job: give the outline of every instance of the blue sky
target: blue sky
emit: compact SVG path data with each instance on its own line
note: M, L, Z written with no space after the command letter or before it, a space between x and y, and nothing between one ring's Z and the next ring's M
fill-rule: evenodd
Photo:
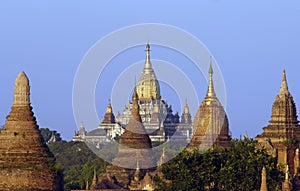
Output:
M262 127L266 126L270 118L272 104L279 90L282 70L286 69L289 88L295 100L299 113L300 91L299 81L300 61L299 55L300 47L300 2L296 0L284 1L259 0L231 1L219 0L179 2L169 1L80 1L1 1L0 6L0 97L0 124L4 124L12 103L14 81L18 73L23 69L28 75L32 86L31 95L32 104L40 127L46 127L56 130L61 133L64 139L70 140L74 132L77 128L74 121L72 106L72 94L73 82L76 71L82 59L91 46L106 35L115 30L131 25L145 23L161 23L179 27L192 34L202 41L210 51L216 60L222 72L226 87L227 97L227 112L233 137L238 137L246 132L252 137L262 132ZM96 103L99 116L103 115L109 97L108 93L96 92ZM203 76L199 76L199 102L203 99L206 89L206 85ZM137 58L124 58L124 62L139 61L144 58L144 50L140 54L136 54ZM163 59L163 55L155 52L154 46L152 58ZM172 104L172 96L168 100L168 95L162 95Z

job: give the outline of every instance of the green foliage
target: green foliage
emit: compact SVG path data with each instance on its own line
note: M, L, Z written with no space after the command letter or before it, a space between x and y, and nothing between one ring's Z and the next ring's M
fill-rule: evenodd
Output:
M206 190L247 191L259 190L261 182L261 170L264 165L267 171L267 179L269 190L278 190L283 180L283 173L278 168L276 164L277 161L271 156L267 154L265 150L255 148L256 142L250 139L238 140L234 139L231 143L230 147L225 149L226 148L215 147L206 151L202 154L196 149L192 151L185 150L172 160L165 164L164 164L162 169L166 182L161 180L158 186L158 190Z
M45 142L49 141L53 133L54 135L55 136L57 141L61 141L62 139L59 132L58 134L57 131L53 130L55 131L52 131L47 128L41 128L39 129L44 140L44 142Z
M58 142L52 143L48 145L51 151L56 158L57 162L62 168L64 176L64 188L66 191L74 189L85 189L86 179L91 183L94 171L94 169L96 170L98 175L103 172L104 172L107 165L107 163L100 158L95 155L87 146L84 142L72 142L60 141Z
M287 146L299 146L300 144L300 138L296 138L292 139L289 139L284 141L284 144Z

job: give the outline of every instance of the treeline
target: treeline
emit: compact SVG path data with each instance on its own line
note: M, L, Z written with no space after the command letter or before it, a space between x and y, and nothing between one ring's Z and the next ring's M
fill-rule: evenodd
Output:
M284 174L281 167L277 165L276 159L267 154L265 150L255 148L256 142L253 140L245 138L244 140L232 140L230 147L225 149L226 148L215 147L202 153L197 149L192 151L184 150L172 160L162 166L163 177L158 182L158 186L157 190L164 191L170 190L195 191L203 190L216 191L224 190L227 191L259 191L261 183L261 172L264 165L267 172L267 182L269 190L279 190L284 179Z
M217 191L221 190L230 191L252 191L259 190L261 182L261 171L264 165L267 172L267 181L269 190L279 190L284 179L283 166L278 166L276 159L271 156L263 149L259 149L255 147L256 141L246 138L242 140L233 139L229 148L214 147L204 152L197 150L189 150L185 149L173 159L162 165L161 169L163 176L160 178L156 177L155 180L157 184L157 190L162 191L176 190L189 191L196 190L194 191L202 190ZM47 144L56 158L56 162L63 174L64 178L64 189L67 191L74 189L85 189L86 181L92 182L94 170L99 174L103 173L109 164L93 153L84 142L72 142L60 141ZM49 138L50 133L46 130L42 133ZM172 153L172 150L167 149L165 154ZM57 140L61 140L59 136Z
M59 164L64 176L64 187L65 191L80 189L85 189L86 185L86 180L91 184L94 172L95 169L98 174L104 172L107 165L107 163L97 156L88 148L84 142L72 142L61 141L48 144L49 148L56 158L56 162Z

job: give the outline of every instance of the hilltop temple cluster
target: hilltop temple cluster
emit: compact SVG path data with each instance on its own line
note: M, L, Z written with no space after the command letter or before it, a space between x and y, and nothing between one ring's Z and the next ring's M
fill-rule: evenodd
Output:
M84 124L74 136L73 141L84 141L101 149L102 145L108 142L113 142L119 136L118 152L113 159L113 165L107 166L105 172L98 176L95 171L93 180L89 185L88 181L86 190L154 190L156 186L154 182L155 177L162 177L161 166L167 159L164 148L158 161L153 156L153 141L168 142L171 137L178 141L187 141L188 149L201 148L209 148L213 146L229 147L231 139L227 115L214 90L213 77L213 68L210 64L208 88L206 95L199 107L194 119L192 119L187 102L180 117L178 113L173 114L172 108L161 97L159 84L154 72L150 59L150 47L147 43L145 65L138 83L135 87L130 103L125 108L123 114L119 114L115 117L110 102L108 103L105 115L99 127L89 132L85 131ZM39 191L62 190L62 178L55 168L55 159L42 138L30 102L30 91L29 80L25 73L21 72L16 79L14 89L14 99L11 111L6 119L6 123L0 133L0 190L26 190ZM273 156L277 158L278 165L284 165L286 173L285 180L282 185L282 190L286 191L293 190L300 190L299 175L300 166L299 149L299 144L295 144L295 141L300 141L300 127L294 101L292 96L288 89L285 70L282 75L282 81L279 93L276 98L272 108L272 115L268 126L263 128L263 133L256 136L257 146L264 148ZM268 191L266 168L261 170L261 186L260 191Z

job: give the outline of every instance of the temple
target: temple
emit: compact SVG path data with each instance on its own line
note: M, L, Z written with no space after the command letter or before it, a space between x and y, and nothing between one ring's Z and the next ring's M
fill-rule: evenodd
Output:
M112 141L123 133L125 129L121 127L120 123L116 123L115 118L111 104L110 100L109 100L107 105L106 112L103 118L103 119L97 128L91 131L87 132L85 128L83 122L81 125L79 131L75 132L74 136L73 137L73 141L84 141L92 144L99 148L104 144Z
M168 138L173 136L176 131L176 138L186 141L190 140L193 132L191 116L187 102L183 109L181 119L177 111L174 115L173 113L172 106L167 104L167 101L163 100L160 91L160 86L155 74L150 57L150 45L146 44L146 56L145 63L138 82L136 86L136 91L139 98L138 104L140 108L139 112L143 124L151 140L157 142L164 142L168 140ZM73 137L73 141L86 141L95 145L99 148L106 142L114 141L115 138L121 136L130 120L132 111L133 103L129 101L129 104L124 109L122 113L118 113L115 118L109 101L109 103L104 117L97 129L87 132L86 131L83 125L78 131L76 131Z
M1 168L0 173L0 190L35 190L39 191L62 190L62 179L58 174L58 172L53 171L55 162L55 159L44 142L39 130L30 102L30 87L28 78L24 72L21 72L16 79L14 89L14 99L11 111L7 117L6 122L3 128L0 132L0 164Z
M230 143L231 139L231 135L230 135L228 119L224 109L217 97L214 89L213 80L213 74L212 63L209 68L209 77L208 88L206 96L200 105L194 119L194 126L193 124L194 133L188 147L191 149L196 148L209 148L216 145L217 146L228 147Z
M291 176L288 181L298 181L297 179L299 171L299 144L295 144L295 141L299 141L300 135L300 128L299 124L296 110L296 106L294 102L293 97L289 91L288 88L285 71L283 71L282 76L282 80L280 90L276 97L272 107L272 111L271 120L269 121L269 125L263 128L263 133L256 136L256 138L260 146L264 148L272 155L277 158L277 163L289 167L289 173ZM288 184L289 183L285 183L285 191ZM298 186L299 183L293 182L296 184L293 186Z

